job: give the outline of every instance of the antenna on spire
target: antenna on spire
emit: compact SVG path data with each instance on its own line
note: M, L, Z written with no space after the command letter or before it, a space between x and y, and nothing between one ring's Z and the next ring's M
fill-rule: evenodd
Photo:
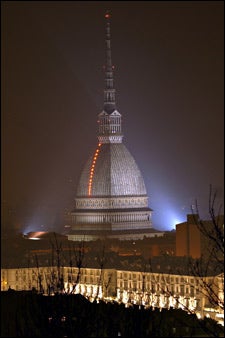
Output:
M105 14L105 18L108 19L110 19L111 15L109 10L107 10Z
M105 80L104 101L104 108L107 112L111 112L115 110L115 93L113 77L113 70L114 68L112 64L111 47L111 42L110 25L110 21L111 15L109 10L107 10L105 14L106 24L106 55L105 76Z

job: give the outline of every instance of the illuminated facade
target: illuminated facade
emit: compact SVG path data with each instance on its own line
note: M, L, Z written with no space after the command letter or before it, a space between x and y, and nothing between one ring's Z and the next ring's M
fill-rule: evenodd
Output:
M44 294L54 294L59 276L63 280L62 293L80 293L90 300L99 299L116 301L120 303L124 303L127 307L133 304L142 305L146 308L150 307L157 308L180 308L189 312L195 312L200 319L205 316L213 318L223 325L224 313L221 306L216 307L211 304L206 294L204 287L205 282L213 284L213 293L223 304L224 300L224 275L211 276L202 278L188 275L181 275L157 273L108 269L81 268L80 271L76 268L66 267L41 267L36 268L1 269L1 290L6 291L9 287L15 290L31 290L33 286L36 290L40 290L40 285Z
M104 101L103 111L98 116L98 143L93 155L90 156L81 174L77 189L74 210L68 214L67 220L72 229L68 236L68 240L93 240L99 238L118 238L122 240L131 239L142 239L151 236L151 214L152 210L148 207L148 198L144 181L141 173L133 157L123 143L121 115L116 107L116 103L113 76L113 69L111 57L110 22L110 16L106 13L106 57L105 78Z

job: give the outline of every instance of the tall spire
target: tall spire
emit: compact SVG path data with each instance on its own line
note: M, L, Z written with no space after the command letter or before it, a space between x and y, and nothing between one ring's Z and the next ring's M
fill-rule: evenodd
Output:
M121 120L121 114L117 111L116 107L115 96L115 92L113 80L113 69L111 53L111 48L110 25L110 18L111 16L107 10L105 15L106 25L106 54L105 77L104 102L104 107L102 112L98 116L99 131L98 135L98 139L100 144L105 143L121 143L123 137L122 133Z
M113 69L111 51L111 45L110 24L110 20L111 16L108 10L105 15L106 25L106 56L105 75L105 79L104 100L104 109L107 113L111 113L116 109L115 94L114 84L113 77Z

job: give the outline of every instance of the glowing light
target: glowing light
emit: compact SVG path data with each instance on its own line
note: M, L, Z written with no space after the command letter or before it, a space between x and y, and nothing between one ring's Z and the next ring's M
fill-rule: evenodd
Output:
M106 19L110 18L110 14L108 13L106 13L105 16Z
M179 201L178 201L173 197L167 196L167 192L161 191L163 192L159 192L159 195L152 206L153 210L155 210L152 216L152 221L156 229L170 231L175 229L177 224L181 223L186 221L186 212L181 208L182 204L180 205Z
M91 167L90 172L89 178L88 191L88 196L90 196L91 195L92 185L94 173L95 166L97 158L99 154L101 143L100 144L99 142L98 147L96 150L93 158Z
M29 231L31 232L23 232L24 239L25 238L32 240L40 240L43 235L47 233L44 231L31 231L33 232Z

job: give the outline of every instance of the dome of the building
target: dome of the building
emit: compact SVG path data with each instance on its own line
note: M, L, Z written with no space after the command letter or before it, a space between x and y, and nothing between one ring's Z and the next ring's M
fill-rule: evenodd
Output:
M147 194L143 178L139 169L133 157L123 143L108 143L99 145L93 155L88 160L82 172L78 185L76 197L85 197L89 196L92 197L115 196L142 196Z

